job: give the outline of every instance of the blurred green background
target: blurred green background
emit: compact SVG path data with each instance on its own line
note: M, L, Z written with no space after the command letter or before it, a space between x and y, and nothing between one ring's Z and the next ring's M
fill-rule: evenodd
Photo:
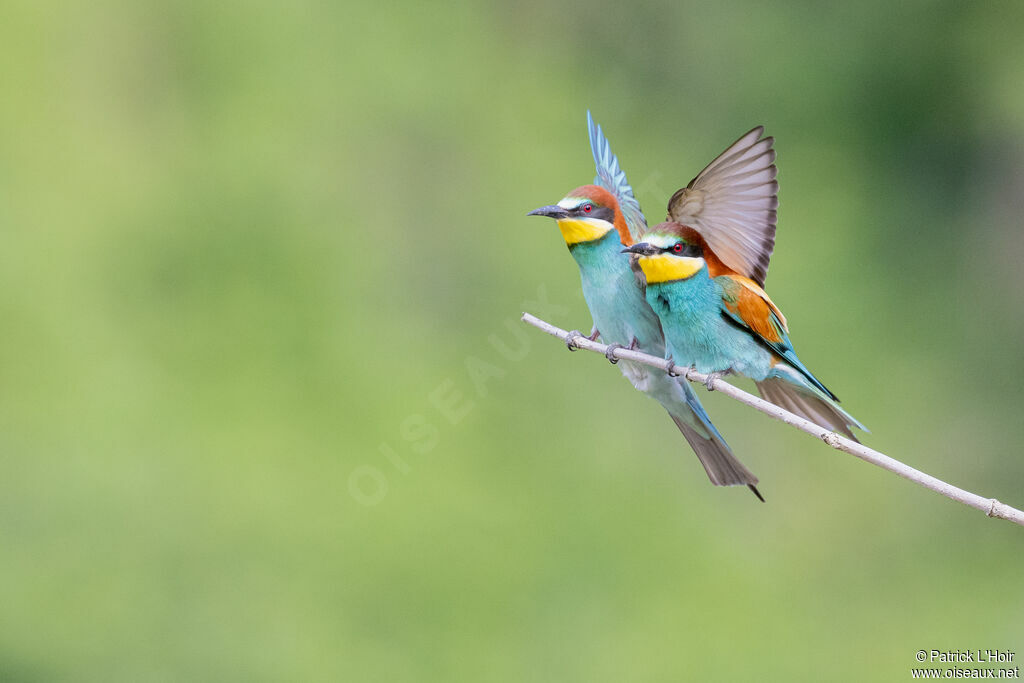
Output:
M140 2L44 3L6 2L0 27L0 465L0 681L512 681L907 680L918 649L1006 648L1024 657L1024 532L862 463L715 394L704 401L737 454L761 477L764 506L744 490L714 488L660 407L639 395L599 355L576 353L516 320L525 308L565 327L590 328L575 267L553 225L524 215L593 177L584 112L601 122L650 216L659 219L667 197L745 130L763 123L778 142L782 208L768 290L788 316L800 356L873 431L865 442L948 481L1021 507L1024 501L1023 351L1024 5L1016 2L712 3L356 3Z

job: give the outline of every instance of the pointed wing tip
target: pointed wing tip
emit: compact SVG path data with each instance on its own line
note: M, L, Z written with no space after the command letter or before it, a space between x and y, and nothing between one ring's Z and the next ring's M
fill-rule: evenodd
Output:
M610 151L610 146L603 134L601 126L595 122L589 110L587 112L588 130L592 152L597 166L601 165L605 150Z
M750 129L736 140L730 147L730 149L735 147L741 143L745 143L745 146L751 146L758 143L763 142L762 137L765 131L765 127L761 124Z
M739 138L733 146L744 141L749 140L747 147L751 147L755 145L766 144L766 148L774 153L773 147L775 140L774 136L763 137L766 130L764 125L758 125Z

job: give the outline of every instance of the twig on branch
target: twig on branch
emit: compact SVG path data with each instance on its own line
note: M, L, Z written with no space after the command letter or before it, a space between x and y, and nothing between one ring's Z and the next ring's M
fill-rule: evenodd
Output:
M716 378L710 384L715 390L819 439L835 449L848 453L956 501L984 512L987 516L1006 520L1024 526L1024 512L992 498L986 498L954 486L881 453L833 432ZM608 346L554 326L525 312L522 317L523 321L580 349L606 354ZM665 359L620 347L611 352L614 357L643 364L664 371L666 364ZM706 384L709 378L693 369L675 365L672 371L692 382Z

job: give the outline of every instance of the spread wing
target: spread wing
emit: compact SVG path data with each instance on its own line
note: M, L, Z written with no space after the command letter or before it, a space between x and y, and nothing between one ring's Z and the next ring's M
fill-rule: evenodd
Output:
M608 141L603 134L600 126L596 125L588 109L587 116L590 141L596 168L595 184L612 193L616 198L630 234L637 241L646 228L646 222L638 202L616 157L612 152Z
M691 181L688 186L676 192L669 201L668 212L671 219L695 229L701 234L711 249L725 265L763 286L775 240L778 201L775 160L772 137L761 139L765 129L759 126L744 135L714 160Z
M788 335L787 322L781 312L760 286L751 280L740 275L724 275L713 278L722 291L722 313L730 320L746 330L765 346L806 378L812 384L834 400L835 396L809 371L797 357Z

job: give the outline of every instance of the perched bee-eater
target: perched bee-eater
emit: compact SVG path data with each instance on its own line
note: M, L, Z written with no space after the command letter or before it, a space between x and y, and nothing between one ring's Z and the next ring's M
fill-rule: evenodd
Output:
M836 396L823 385L796 356L789 337L786 319L757 282L730 270L709 245L710 239L694 228L673 221L659 224L643 235L642 242L628 246L624 251L635 254L646 281L646 299L659 316L666 337L668 354L678 365L694 367L697 371L714 375L734 372L753 379L764 398L817 424L855 439L850 427L866 428L838 406Z
M587 112L591 146L597 169L595 183L574 189L555 205L540 207L529 214L553 218L579 267L583 293L594 322L591 339L599 337L613 348L624 346L657 355L665 354L665 341L658 317L645 298L642 278L634 271L631 257L623 253L645 229L646 223L638 202L605 137ZM637 389L660 401L699 458L714 485L746 485L763 501L755 485L759 481L733 454L713 424L688 383L642 365L624 361L619 365L623 373ZM726 229L738 234L743 233L725 216ZM723 242L739 252L732 242L735 238L726 237ZM709 208L717 209L712 195ZM609 352L609 360L616 362Z

